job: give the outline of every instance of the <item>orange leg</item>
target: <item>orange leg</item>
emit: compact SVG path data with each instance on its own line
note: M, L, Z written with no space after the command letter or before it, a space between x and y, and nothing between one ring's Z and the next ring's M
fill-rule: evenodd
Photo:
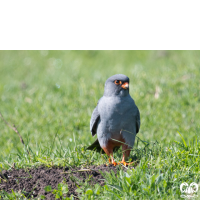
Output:
M114 161L113 154L111 154L111 163L115 166L118 164Z
M125 161L125 158L128 158L130 154L130 147L128 147L128 145L123 144L122 147L123 154L122 161L120 162L118 162L124 164L124 166L126 166L131 164L134 162L128 163Z
M103 149L105 152L109 157L109 163L113 164L114 166L119 165L114 161L113 154L113 149L109 148L105 148L105 146ZM111 156L111 160L110 158Z

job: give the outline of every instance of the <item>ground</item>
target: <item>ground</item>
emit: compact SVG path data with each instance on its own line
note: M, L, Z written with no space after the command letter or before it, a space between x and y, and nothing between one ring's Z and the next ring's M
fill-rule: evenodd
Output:
M7 171L5 169L0 176L2 180L1 185L0 183L0 188L9 193L13 191L20 191L25 196L29 198L34 198L44 196L48 199L55 199L55 195L51 192L53 191L48 192L44 191L46 186L51 186L52 190L57 189L59 183L63 182L68 185L68 191L66 196L70 197L72 195L77 199L78 194L76 191L77 185L80 187L82 183L88 182L91 185L100 184L102 187L104 184L104 177L100 174L103 173L112 171L116 172L117 168L112 165L107 166L103 165L101 166L93 166L87 169L82 169L75 166L72 168L67 167L59 168L58 167L48 168L44 166L41 166L37 168L23 169L15 169Z

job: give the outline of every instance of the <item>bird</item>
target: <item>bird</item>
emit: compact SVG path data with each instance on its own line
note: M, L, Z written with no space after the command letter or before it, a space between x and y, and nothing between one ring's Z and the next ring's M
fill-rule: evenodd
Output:
M139 131L140 127L140 114L139 110L129 92L129 78L125 75L121 74L117 74L108 78L105 83L103 96L99 100L96 107L93 111L90 122L90 129L92 136L97 134L97 138L94 143L87 148L87 150L93 150L100 151L107 154L109 158L109 162L115 166L121 163L126 166L130 164L125 161L130 156L130 152L133 147L135 140L136 135ZM121 162L116 163L113 157L113 152L120 148L122 146L123 157Z

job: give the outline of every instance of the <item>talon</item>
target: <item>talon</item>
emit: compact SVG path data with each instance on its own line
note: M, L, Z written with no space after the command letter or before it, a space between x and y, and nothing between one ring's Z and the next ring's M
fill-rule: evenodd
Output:
M105 165L108 166L110 164L113 164L115 166L119 164L117 163L113 160L112 162L110 158L109 159L109 164L107 164Z
M114 160L112 163L114 166L118 165L118 162L117 164Z
M124 161L120 161L122 162L119 162L119 164L124 164L122 165L127 166L133 163L133 162L128 163Z

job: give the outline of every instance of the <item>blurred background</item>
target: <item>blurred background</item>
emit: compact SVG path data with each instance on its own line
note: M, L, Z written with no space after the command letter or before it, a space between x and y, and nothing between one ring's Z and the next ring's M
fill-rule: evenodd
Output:
M88 146L96 138L92 138L89 127L90 117L99 99L103 94L105 81L112 75L121 73L127 75L130 79L130 93L139 109L141 114L141 129L137 136L146 141L157 141L166 146L170 141L181 140L180 135L176 132L178 131L182 134L186 141L198 136L200 130L199 121L200 117L199 113L200 103L200 51L0 51L0 111L6 120L10 123L15 125L26 143L35 151L39 147L46 149L57 134L62 144L57 141L57 145L61 145L65 148L73 148L74 143ZM16 133L10 128L0 119L0 161L9 156L15 156L18 149L23 148Z

